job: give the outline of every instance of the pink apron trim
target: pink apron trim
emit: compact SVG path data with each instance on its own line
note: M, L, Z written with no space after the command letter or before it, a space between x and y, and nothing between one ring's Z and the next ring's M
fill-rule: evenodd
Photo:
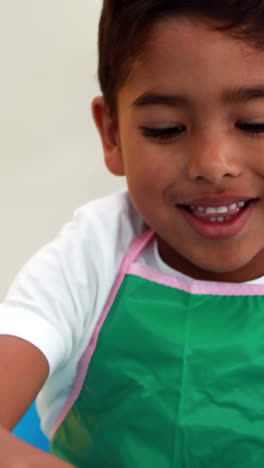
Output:
M264 296L264 284L260 284L222 283L194 280L187 280L180 278L171 276L168 274L162 273L142 264L134 263L128 268L127 274L134 275L153 282L181 290L193 294L228 296Z
M51 433L51 438L52 438L64 420L79 396L93 355L95 350L101 329L106 319L128 270L130 266L137 258L146 246L154 236L154 232L149 230L140 237L135 240L130 249L127 255L122 262L120 270L109 297L108 301L95 329L90 342L79 363L77 369L76 377L74 382L72 391L65 405L55 423Z

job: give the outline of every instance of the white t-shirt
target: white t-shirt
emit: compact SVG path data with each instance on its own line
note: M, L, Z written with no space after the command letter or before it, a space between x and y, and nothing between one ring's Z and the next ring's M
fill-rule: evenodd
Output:
M35 345L47 358L50 370L48 378L38 397L38 408L42 422L42 429L48 437L57 418L65 404L71 391L79 361L91 338L96 325L106 303L124 257L133 241L147 229L143 220L132 205L127 190L116 194L90 202L76 211L72 221L64 227L56 239L38 252L24 267L18 275L10 289L4 302L0 307L0 333L19 337ZM189 281L196 281L172 269L161 260L155 241L143 252L138 261L173 276L183 277ZM253 281L264 284L264 278Z

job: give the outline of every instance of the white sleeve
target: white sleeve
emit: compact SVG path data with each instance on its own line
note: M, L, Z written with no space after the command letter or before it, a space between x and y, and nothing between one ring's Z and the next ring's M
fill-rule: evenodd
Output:
M56 240L45 247L32 258L24 267L18 275L10 289L4 302L0 306L0 334L15 336L19 337L33 344L42 351L48 361L51 374L58 365L62 365L68 359L81 336L84 324L88 317L89 311L88 304L92 305L93 300L89 295L91 290L88 283L87 260L84 255L82 218L76 216L70 224L66 225ZM92 264L89 269L91 274Z
M143 220L139 217L131 203L127 192L125 191L102 199L90 202L77 210L72 221L63 228L59 236L33 257L20 272L10 289L4 302L0 307L0 334L17 336L33 344L42 351L49 363L50 375L61 368L75 366L86 348L105 305L124 256L134 238L142 233L145 228Z

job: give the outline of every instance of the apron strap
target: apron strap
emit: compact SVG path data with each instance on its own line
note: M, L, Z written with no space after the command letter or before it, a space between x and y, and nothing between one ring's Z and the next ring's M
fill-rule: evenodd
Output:
M153 230L148 230L143 233L140 237L136 238L132 244L127 254L124 258L114 285L111 292L109 300L107 306L108 310L110 310L119 289L128 271L131 264L134 263L147 244L151 241L155 234Z
M155 233L151 230L148 230L145 232L139 237L135 239L130 248L121 265L119 274L125 275L127 272L131 264L135 262L141 253L148 244L152 239L153 238Z
M53 437L79 396L84 383L88 368L95 350L100 332L103 325L111 308L122 283L130 266L137 258L154 236L154 232L152 230L148 230L133 242L121 265L120 270L115 282L104 310L97 324L89 344L78 365L76 377L71 392L65 405L54 424L54 426L51 432L51 438Z

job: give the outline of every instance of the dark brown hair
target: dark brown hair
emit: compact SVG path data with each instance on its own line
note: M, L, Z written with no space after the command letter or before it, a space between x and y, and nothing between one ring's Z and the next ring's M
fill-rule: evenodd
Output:
M117 116L116 101L118 91L126 82L129 77L133 62L140 54L149 37L153 25L159 21L174 16L194 16L200 18L206 18L216 22L212 29L225 31L234 38L251 42L255 48L264 50L264 0L103 0L103 6L99 26L99 37L98 41L99 57L98 77L102 92L113 116Z

